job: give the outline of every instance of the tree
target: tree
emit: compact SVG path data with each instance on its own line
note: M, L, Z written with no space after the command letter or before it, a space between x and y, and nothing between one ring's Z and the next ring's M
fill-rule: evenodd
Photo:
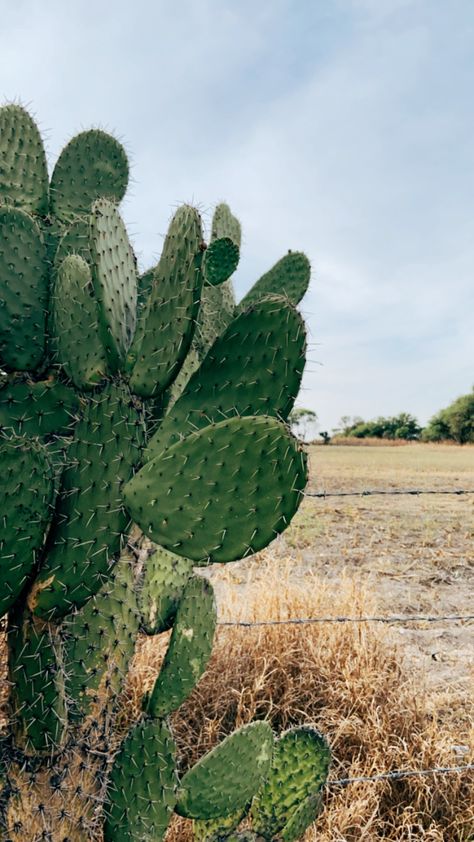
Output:
M423 441L432 441L453 440L460 444L474 442L474 386L472 392L460 397L451 403L448 407L441 410L431 419L423 432Z
M316 435L318 423L318 417L316 412L310 409L298 407L295 407L291 412L288 419L292 431L296 436L304 441L308 441L314 439Z

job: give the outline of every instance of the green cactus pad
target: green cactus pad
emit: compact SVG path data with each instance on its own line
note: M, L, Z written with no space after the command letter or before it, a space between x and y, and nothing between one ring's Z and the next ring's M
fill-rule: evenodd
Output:
M107 796L104 836L105 842L162 842L176 801L177 778L175 770L175 746L168 725L160 720L140 721L132 730L120 748L112 768Z
M239 221L232 213L229 207L226 203L221 203L215 207L212 223L212 241L222 238L229 237L240 249L241 241L241 226Z
M233 815L225 817L208 820L208 821L195 819L193 822L193 837L196 842L222 842L231 838L239 838L233 832L238 826L245 816L247 812L246 808L237 810Z
M73 254L82 257L91 267L92 263L92 256L90 246L90 226L89 217L81 217L73 222L64 232L59 242L54 258L55 268L57 269L66 257Z
M101 197L117 204L121 201L127 189L129 170L127 156L122 146L115 138L100 130L87 130L75 136L62 151L53 171L50 188L50 201L52 213L64 221L69 221L77 215L87 214L96 200Z
M183 777L180 787L180 794L176 807L178 814L187 818L206 820L233 815L239 810L244 808L258 790L269 771L272 757L273 735L270 726L264 722L254 722L244 726L229 736L213 750L202 758Z
M281 830L278 838L285 842L296 842L302 838L305 832L316 820L321 811L323 804L323 797L321 792L308 797L296 808L288 822Z
M300 302L307 290L309 284L311 269L309 261L305 254L298 252L290 252L282 258L265 274L258 280L238 305L237 311L241 312L265 296L270 294L284 295L295 306Z
M0 175L0 203L14 206L33 214L46 215L48 211L48 177L45 150L37 126L29 114L20 105L10 104L0 108L0 158L1 162Z
M188 583L184 589L177 611L170 641L160 673L156 681L147 706L148 713L155 718L163 718L179 707L190 694L204 673L211 654L217 616L214 593L211 583L203 577L195 576Z
M185 389L192 375L200 367L200 359L195 349L191 348L177 377L173 382L164 396L163 414L167 414L171 408L181 396Z
M52 435L70 435L80 407L80 400L74 391L51 376L46 380L35 382L29 380L7 383L0 389L0 432L6 435L19 435L45 437Z
M205 252L203 262L203 273L206 282L212 286L219 285L228 280L234 272L238 265L240 253L239 248L230 237L223 237L212 241Z
M93 206L91 220L91 249L94 267L93 278L95 292L99 307L99 318L102 328L102 338L110 363L114 370L118 369L125 358L135 330L137 295L137 276L135 259L124 224L116 208L110 201L100 199Z
M144 566L143 580L139 596L139 604L142 615L142 628L148 634L155 635L167 630L171 627L185 586L192 574L194 562L170 552L161 547L157 547L147 560Z
M52 515L52 506L54 491L54 479L53 470L46 449L36 441L23 438L0 439L0 474L2 478L0 501L0 617L8 611L23 589L37 561L37 556L43 544L45 534Z
M53 318L55 338L56 359L77 388L82 389L89 389L99 384L107 374L107 360L98 325L98 307L94 295L91 274L88 264L80 256L72 254L64 259L57 271L53 299Z
M123 556L118 562L107 581L96 595L89 600L79 611L65 618L62 627L64 638L64 657L66 677L66 691L69 703L69 717L73 719L81 718L89 713L92 705L97 703L100 691L111 691L112 703L122 686L129 662L133 654L140 620L134 583L133 567L129 558Z
M129 524L129 519L123 507L122 492L123 484L132 476L134 467L140 459L142 439L142 418L125 387L110 384L98 395L91 397L77 426L75 438L68 451L68 462L62 476L62 484L56 511L55 527L50 534L42 568L29 596L29 604L33 613L46 619L60 617L81 606L97 592L110 575L112 563L121 549L123 535Z
M198 356L202 360L215 341L226 329L235 315L235 298L232 283L230 280L215 287L207 284L202 287L201 302L192 349Z
M200 563L234 561L263 548L287 526L299 506L306 481L306 458L299 445L281 422L263 416L236 418L206 427L149 461L124 488L125 502L134 520L151 540L178 554Z
M274 298L261 301L232 321L225 332L210 349L201 366L191 377L182 395L170 410L149 443L145 455L146 459L153 458L165 447L175 443L188 434L232 416L260 415L277 416L286 419L293 406L299 390L305 361L306 338L303 320L297 311L282 298Z
M267 781L254 799L251 810L253 829L266 840L271 840L277 837L285 842L292 842L299 837L293 833L301 835L317 814L319 800L318 796L327 779L331 758L329 746L323 736L313 728L302 726L286 732L275 744L272 766ZM304 820L308 823L303 827Z
M202 253L200 249L202 238L201 218L197 210L185 204L177 210L171 222L149 296L138 323L136 335L128 356L127 365L131 373L130 384L133 391L143 397L154 397L167 388L176 377L184 361L192 340L199 306L202 281L201 269Z
M41 362L45 353L46 331L46 314L49 290L48 266L46 256L46 250L40 230L33 218L23 211L10 207L0 207L0 367L6 370L31 370L37 368Z
M25 611L24 615L11 617L9 635L9 679L13 686L12 703L15 744L28 754L44 753L51 754L60 746L65 735L67 718L64 689L64 669L62 661L61 643L56 629L42 623Z

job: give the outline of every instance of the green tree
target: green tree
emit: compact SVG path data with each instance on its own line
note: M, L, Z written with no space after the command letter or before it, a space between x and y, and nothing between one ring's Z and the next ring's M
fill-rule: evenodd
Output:
M474 442L474 386L472 391L468 394L458 398L447 407L439 411L429 422L423 433L423 441L430 441L453 440L460 444Z

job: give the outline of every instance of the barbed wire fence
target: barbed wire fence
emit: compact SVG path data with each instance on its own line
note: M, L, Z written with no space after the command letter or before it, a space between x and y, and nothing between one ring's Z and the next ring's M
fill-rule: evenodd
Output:
M379 623L384 624L402 624L421 623L456 622L469 623L474 621L474 614L462 615L453 614L449 615L409 615L375 616L337 616L294 618L278 620L264 620L250 621L240 620L218 621L217 626L224 627L256 628L284 626L297 626L352 623L357 624ZM474 772L474 762L465 764L425 769L398 769L372 775L336 778L329 779L326 785L328 788L339 787L343 788L358 783L374 783L386 781L398 781L409 778L441 776ZM347 497L391 496L451 495L461 496L474 494L474 489L432 489L418 488L416 489L370 489L343 491L306 491L304 497L323 499Z

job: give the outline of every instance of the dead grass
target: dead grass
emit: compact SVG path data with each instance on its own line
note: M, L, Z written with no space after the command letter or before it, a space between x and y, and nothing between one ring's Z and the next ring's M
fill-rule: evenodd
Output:
M418 769L458 764L457 745L470 746L460 760L466 763L473 754L474 742L468 719L472 710L460 711L453 703L453 692L449 686L435 702L426 692L422 677L412 673L390 631L381 627L344 624L296 627L220 628L210 666L196 691L173 719L183 771L233 729L253 719L268 718L277 733L296 723L312 722L329 737L334 753L333 778L376 774L391 769ZM467 842L474 832L473 775L454 775L389 782L355 784L344 789L332 788L327 793L325 810L315 829L308 832L306 842L352 842L377 839ZM216 573L221 619L282 619L291 617L370 613L377 611L376 598L347 577L335 588L315 575L298 584L278 559L267 553L251 566L247 582L235 585L231 568ZM161 660L165 643L142 639L128 690L128 711L134 709L144 688L151 685ZM192 839L189 823L176 818L169 832L167 842L187 842Z

